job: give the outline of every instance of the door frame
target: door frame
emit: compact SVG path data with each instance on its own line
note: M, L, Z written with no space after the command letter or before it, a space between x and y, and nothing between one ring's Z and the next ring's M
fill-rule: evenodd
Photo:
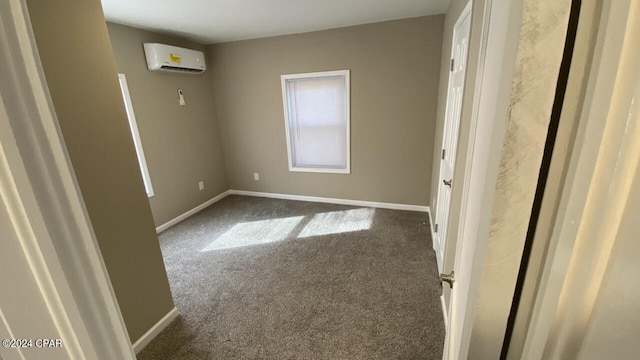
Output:
M61 133L38 54L25 0L8 0L0 4L0 51L4 64L0 74L0 192L2 198L0 220L9 239L2 239L16 253L6 254L9 263L18 265L10 277L26 280L21 283L21 292L29 294L27 298L42 305L20 314L0 311L0 334L2 338L22 338L40 334L40 328L55 329L48 337L61 339L64 344L56 356L62 358L92 358L135 359L135 355L105 266L98 245ZM7 360L29 357L28 350L1 347L0 355ZM12 291L0 292L0 303L12 308L24 306Z
M484 19L472 29L488 25L485 59L476 89L480 88L478 102L468 105L473 107L472 116L478 116L476 130L487 131L491 136L475 136L476 143L472 148L483 148L482 152L475 151L472 158L467 156L467 164L477 169L477 177L483 184L479 187L477 181L469 181L475 188L469 188L466 199L461 202L463 210L467 210L457 224L474 235L474 240L454 249L464 252L460 262L469 268L459 274L469 274L468 296L457 303L466 312L460 318L462 336L455 357L466 359L472 346L474 358L498 358L502 348L521 252L529 216L524 216L538 181L531 175L535 172L544 141L546 112L551 112L552 93L548 90L555 86L557 80L556 67L560 63L565 37L564 17L568 17L568 0L557 2L547 0L550 6L542 8L524 7L528 1L488 0L482 5L474 7L474 12L483 12L474 17ZM525 65L537 56L550 71L540 78L533 76L531 91L524 91L512 97L517 66L519 79L532 74L532 68ZM543 28L547 40L552 45L553 53L545 57L546 51L538 51L542 37L521 37L520 32L525 28L529 35L540 19L548 20ZM534 151L530 157L503 156L519 148ZM536 121L528 121L526 109L534 105L544 106L544 111L531 115ZM511 222L511 215L505 209L518 210L517 222ZM473 209L467 209L468 198L479 199ZM515 189L527 192L506 200ZM552 11L562 15L556 18L547 16ZM523 22L524 9L528 9L527 21ZM494 201L499 201L500 207L494 212ZM466 173L465 180L474 175Z
M457 190L462 211L457 218L449 224L458 232L445 250L444 268L448 270L454 266L450 262L459 262L463 256L470 270L470 279L464 306L465 312L462 317L461 339L459 344L450 344L451 323L448 324L443 355L444 360L453 359L456 353L461 359L467 357L475 318L475 309L478 302L481 276L484 259L488 243L489 225L505 128L504 123L494 121L500 113L503 118L508 109L519 41L520 26L522 19L522 1L498 0L475 0L473 5L471 38L469 54L478 53L477 64L467 64L476 67L477 73L472 77L467 77L466 82L475 81L473 85L465 87L465 106L470 128L465 139L462 135L459 141L467 141L469 145L463 159L459 157ZM475 242L471 242L464 248L458 245L458 241L463 238L470 228L480 234ZM473 213L466 209L473 196L482 205ZM455 354L449 354L449 346L454 346ZM443 293L442 301L443 307L447 305ZM450 311L450 307L444 310L445 314ZM447 254L452 250L455 255Z
M640 5L633 0L620 0L602 3L595 47L594 57L586 85L586 94L579 121L576 137L567 168L567 178L561 194L558 212L550 239L535 300L530 310L531 319L526 334L522 359L562 358L564 354L578 354L581 349L581 342L587 333L590 316L605 278L607 267L636 170L640 162L640 127L638 115L638 94L640 90L640 71L637 67L640 51L639 37L640 31Z

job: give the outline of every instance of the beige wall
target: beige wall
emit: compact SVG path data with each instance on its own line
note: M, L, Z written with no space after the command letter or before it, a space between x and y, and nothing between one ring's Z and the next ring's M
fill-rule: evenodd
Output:
M228 189L227 179L218 126L216 119L210 71L200 74L181 74L162 72L152 72L147 69L143 47L143 42L155 42L205 51L204 45L117 24L107 23L118 71L126 75L128 85L155 195L149 199L156 227L203 203ZM183 90L187 106L179 106L177 89ZM198 181L204 181L205 189L201 192L198 187Z
M430 180L444 16L439 15L300 34L218 44L209 47L209 61L213 74L214 97L221 130L230 188L234 189L409 204L428 205L431 187ZM288 172L288 168L280 78L281 74L334 70L351 69L351 175ZM253 172L260 172L260 182L253 181Z
M116 67L100 2L96 0L79 2L67 0L53 2L45 0L27 0L35 37L53 102L68 150L89 215L131 339L135 341L173 308L173 304L150 209L145 193L119 88Z

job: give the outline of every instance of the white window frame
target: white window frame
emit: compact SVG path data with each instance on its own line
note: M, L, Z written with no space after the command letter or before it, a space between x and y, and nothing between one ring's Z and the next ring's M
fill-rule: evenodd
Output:
M296 172L331 173L344 174L350 174L350 70L338 70L334 71L330 71L281 75L281 81L283 102L285 126L289 171ZM346 122L346 145L345 150L346 159L345 168L315 167L306 167L294 166L293 161L293 157L291 141L291 121L289 111L289 94L286 81L294 79L306 79L332 77L343 76L345 80L345 92L346 96L345 100Z
M154 197L154 192L145 156L136 120L125 74L119 73L118 75L123 98L132 136L133 138L138 161L141 171L145 188L148 198Z

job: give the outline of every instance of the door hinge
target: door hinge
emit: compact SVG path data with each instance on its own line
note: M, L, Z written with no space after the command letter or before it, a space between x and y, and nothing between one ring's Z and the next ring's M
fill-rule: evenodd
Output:
M454 69L454 60L452 57L450 64L450 71L453 71Z
M434 232L436 232L437 234L438 230L438 224L435 224L434 228Z
M441 158L443 161L445 158L446 150L444 149L442 149L442 153Z

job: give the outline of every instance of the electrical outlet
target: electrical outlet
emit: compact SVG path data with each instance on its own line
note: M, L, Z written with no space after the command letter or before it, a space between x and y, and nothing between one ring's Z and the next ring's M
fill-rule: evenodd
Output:
M260 180L259 175L259 173L254 173L254 179L255 181L259 181Z
M204 190L204 183L205 182L201 181L197 184L199 185L199 189L200 191Z

